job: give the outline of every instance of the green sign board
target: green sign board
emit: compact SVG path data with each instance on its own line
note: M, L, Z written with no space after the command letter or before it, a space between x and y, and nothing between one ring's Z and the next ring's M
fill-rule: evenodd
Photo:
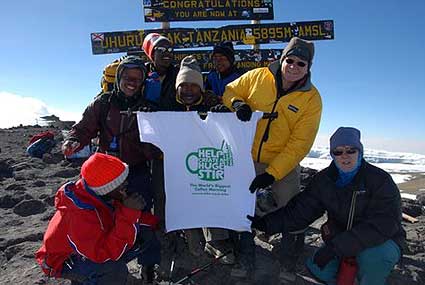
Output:
M255 68L268 66L272 62L280 58L282 49L262 49L256 50L248 49L235 49L235 65L239 68L245 70L250 70ZM174 62L177 63L181 62L182 59L187 56L192 55L196 58L203 72L207 72L213 69L213 64L210 57L211 57L212 50L175 50L174 53ZM137 52L128 52L131 54L141 56L144 61L150 61L143 52L139 51Z
M273 20L273 0L199 0L195 1L191 0L143 0L144 12L144 16L145 22L159 22L182 21L217 20Z
M91 41L93 54L102 54L133 51L140 51L145 36L152 32L160 33L170 39L174 48L189 48L213 46L224 41L232 41L234 45L246 45L288 42L292 37L296 36L308 40L330 40L334 38L334 27L333 20L323 20L321 21L258 24L234 25L225 26L217 28L181 28L145 30L121 31L116 32L94 33L91 34Z

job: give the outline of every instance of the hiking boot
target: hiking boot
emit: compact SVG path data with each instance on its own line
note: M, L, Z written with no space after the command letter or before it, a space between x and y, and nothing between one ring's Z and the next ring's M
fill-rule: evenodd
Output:
M217 241L211 241L206 243L205 246L204 250L209 254L215 258L217 258L221 256L227 252L228 252L224 257L220 258L219 261L222 264L231 265L235 263L235 257L233 252L229 252L228 251L233 248L224 240L219 240Z
M155 266L153 265L151 266L143 266L141 267L139 272L140 276L143 281L142 285L143 284L150 285L152 284L155 284L156 279Z

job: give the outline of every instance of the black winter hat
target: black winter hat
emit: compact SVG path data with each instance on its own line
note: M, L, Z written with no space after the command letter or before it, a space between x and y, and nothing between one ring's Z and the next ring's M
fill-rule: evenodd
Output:
M115 85L116 90L119 90L119 83L121 79L121 75L124 69L130 68L128 69L136 68L140 70L141 70L143 77L143 82L146 78L147 74L147 70L145 66L145 63L140 57L136 56L126 56L120 63L117 68L116 74Z
M232 65L233 65L235 60L234 51L233 45L231 41L225 41L221 43L214 46L212 56L217 53L222 54L228 59L231 64Z

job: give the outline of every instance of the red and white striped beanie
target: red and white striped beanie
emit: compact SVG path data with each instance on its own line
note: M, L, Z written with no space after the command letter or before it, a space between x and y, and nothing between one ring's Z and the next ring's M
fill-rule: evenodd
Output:
M113 191L125 181L128 175L129 171L128 165L124 163L119 159L113 156L101 153L96 153L83 163L81 170L81 175L86 183L96 194L101 195L105 195Z
M163 40L167 41L171 43L169 39L168 38L157 33L149 33L144 39L143 43L142 48L151 61L153 61L153 54L154 48L159 42Z

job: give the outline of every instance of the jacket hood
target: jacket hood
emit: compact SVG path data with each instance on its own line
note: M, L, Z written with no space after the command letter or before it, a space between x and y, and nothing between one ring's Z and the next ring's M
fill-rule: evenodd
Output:
M81 179L76 182L70 182L64 185L57 193L55 197L55 208L58 210L62 210L73 207L77 207L81 209L94 210L95 208L104 207L110 208L112 210L112 206L108 204L94 192L90 188L86 186L84 182Z
M145 80L147 76L147 72L144 61L140 57L134 56L128 56L121 61L117 68L113 92L115 93L117 98L119 102L117 102L119 106L125 109L130 108L137 103L142 96L144 84ZM142 85L140 89L137 93L130 97L125 95L120 89L120 83L123 71L126 69L135 69L139 69L142 73L143 77L143 81Z

